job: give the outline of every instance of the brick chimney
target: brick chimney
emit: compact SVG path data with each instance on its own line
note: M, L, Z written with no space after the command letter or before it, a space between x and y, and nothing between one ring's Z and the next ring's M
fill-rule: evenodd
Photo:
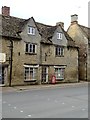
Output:
M78 15L76 14L72 15L71 16L71 24L75 24L78 23Z
M10 7L4 6L2 6L2 15L6 16L10 16Z
M56 23L57 27L59 25L61 25L62 28L64 28L64 23L62 22L58 22Z

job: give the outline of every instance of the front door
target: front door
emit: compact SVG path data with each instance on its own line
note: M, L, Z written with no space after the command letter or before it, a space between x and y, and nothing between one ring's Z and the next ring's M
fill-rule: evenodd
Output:
M4 67L3 67L1 68L0 69L0 84L4 84Z
M44 66L42 68L42 83L48 83L48 67Z

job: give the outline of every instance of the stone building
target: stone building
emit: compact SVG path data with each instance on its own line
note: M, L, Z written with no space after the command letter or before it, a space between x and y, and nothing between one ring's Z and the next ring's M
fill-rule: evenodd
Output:
M4 55L4 59L5 60L1 61L2 67L2 76L3 84L8 85L9 85L10 81L10 68L11 52L10 54L11 46L11 41L13 44L13 49L12 60L13 58L12 65L12 79L11 84L14 85L21 85L34 84L34 83L38 84L47 83L51 83L52 76L54 75L56 78L56 82L78 82L78 47L77 47L72 39L67 33L64 29L64 23L60 22L58 22L55 26L47 25L40 23L36 22L33 17L32 17L28 19L23 19L15 17L10 16L10 9L9 7L4 6L2 9L2 15L0 15L0 20L2 24L2 28L0 32L0 41L2 41L2 51L1 53L3 57ZM5 11L9 10L8 12Z
M79 24L78 21L78 15L74 14L76 15L72 15L71 18L71 24L68 29L67 31L70 37L74 40L75 44L79 47L79 80L81 80L90 81L90 29L89 27L85 27L85 26Z

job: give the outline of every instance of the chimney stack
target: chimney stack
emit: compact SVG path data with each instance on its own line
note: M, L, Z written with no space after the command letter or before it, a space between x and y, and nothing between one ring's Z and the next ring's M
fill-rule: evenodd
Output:
M2 6L2 15L6 16L10 16L10 7L4 6Z
M76 14L72 15L71 16L71 24L79 23L78 22L78 15Z
M57 27L59 25L61 25L62 28L64 28L64 23L62 22L58 22L56 23Z

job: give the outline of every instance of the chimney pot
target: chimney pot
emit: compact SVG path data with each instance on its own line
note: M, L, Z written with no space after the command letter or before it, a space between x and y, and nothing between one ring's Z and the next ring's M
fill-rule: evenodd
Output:
M76 14L72 15L71 16L71 24L76 23L78 23L78 15Z
M2 15L6 16L10 16L10 7L4 6L2 6Z

